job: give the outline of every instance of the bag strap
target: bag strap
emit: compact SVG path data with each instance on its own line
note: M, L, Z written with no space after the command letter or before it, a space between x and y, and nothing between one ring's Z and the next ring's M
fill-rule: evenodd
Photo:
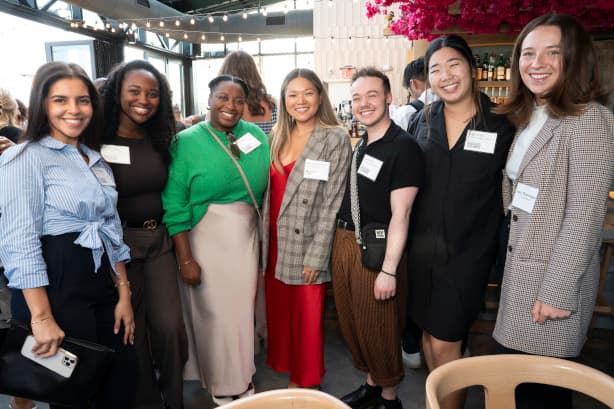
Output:
M261 215L260 210L257 203L255 196L252 190L248 180L242 168L238 162L229 149L225 146L217 135L210 129L208 125L205 126L209 132L231 159L235 165L239 172L247 189L253 204L259 218Z
M352 220L354 224L355 235L357 243L361 246L362 242L360 228L360 209L358 192L357 179L357 159L360 147L362 146L363 141L362 138L356 146L352 157L350 173L350 203Z

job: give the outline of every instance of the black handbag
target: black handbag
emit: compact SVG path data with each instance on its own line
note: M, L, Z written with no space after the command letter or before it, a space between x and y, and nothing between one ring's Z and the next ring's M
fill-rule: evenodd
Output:
M31 334L29 327L17 321L11 320L9 329L4 342L0 351L0 393L54 404L80 408L89 408L102 382L106 377L113 359L114 350L102 345L83 340L65 337L61 345L63 349L77 356L77 362L71 375L67 378L23 356L21 351L27 336Z
M386 250L387 232L388 226L380 223L370 223L361 228L361 242L360 246L361 252L361 259L363 266L373 270L380 271L384 260Z

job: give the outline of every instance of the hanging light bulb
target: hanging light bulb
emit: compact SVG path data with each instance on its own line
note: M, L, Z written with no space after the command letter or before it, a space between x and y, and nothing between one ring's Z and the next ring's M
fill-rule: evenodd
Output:
M170 36L171 35L167 32L166 31L165 35L168 39Z
M211 15L209 15L208 19L210 23L213 23L214 21L214 17Z
M160 28L161 27L164 27L164 21L161 20L159 23Z
M180 20L176 20L175 23L176 26L180 26L181 25Z
M220 41L224 41L225 39L224 35L222 34L220 37Z
M201 36L201 40L204 41L206 40L206 38L205 34L202 34Z
M224 22L227 22L228 20L228 15L226 14L224 14L222 19L223 19Z
M150 21L147 21L146 23L146 27L149 28L151 27L151 25Z
M186 33L184 33L183 37L184 39L188 39L188 34Z
M131 28L133 31L137 29L137 27L136 23L133 22L131 26Z
M242 42L242 40L243 40L241 35L239 35L238 40L238 42Z
M112 33L115 33L116 31L115 27L112 27L111 30Z
M111 27L110 23L106 23L105 25L106 29L110 29Z
M195 24L195 19L192 17L190 20L190 24L193 25Z
M259 43L261 42L261 38L259 36L257 39L258 44Z
M247 19L248 17L248 16L247 12L244 11L242 15L243 19Z

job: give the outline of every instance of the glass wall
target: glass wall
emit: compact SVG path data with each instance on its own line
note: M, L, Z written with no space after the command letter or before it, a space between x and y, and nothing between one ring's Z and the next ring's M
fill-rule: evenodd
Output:
M283 80L289 71L297 67L314 69L314 41L312 37L303 37L301 38L291 38L239 42L223 44L203 43L201 47L203 59L193 60L194 81L195 113L204 114L207 108L208 90L207 85L209 81L217 75L222 64L224 54L240 48L253 56L257 65L268 92L278 101Z

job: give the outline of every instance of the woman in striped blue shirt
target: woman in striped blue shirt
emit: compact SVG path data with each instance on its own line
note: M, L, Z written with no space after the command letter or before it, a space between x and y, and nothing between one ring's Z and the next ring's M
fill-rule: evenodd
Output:
M9 148L0 156L0 213L0 255L12 293L12 318L25 322L30 321L36 344L32 352L41 357L53 357L65 335L101 343L116 350L115 361L95 400L96 408L128 408L133 393L136 368L136 358L131 344L134 338L134 323L125 264L130 259L129 250L122 240L122 229L116 209L117 194L112 173L97 151L100 143L98 135L100 117L98 93L85 73L79 65L54 62L43 65L36 73L32 86L26 143Z

